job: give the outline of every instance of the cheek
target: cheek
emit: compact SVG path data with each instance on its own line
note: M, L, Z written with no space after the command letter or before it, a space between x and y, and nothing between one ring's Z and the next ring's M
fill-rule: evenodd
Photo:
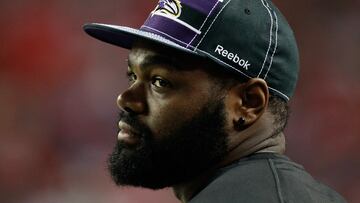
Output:
M155 94L149 91L147 95L147 102L149 110L149 114L145 118L148 126L155 136L159 136L171 133L178 128L185 122L190 120L195 115L201 111L203 106L209 102L211 94L209 92L211 84L210 82L203 73L192 72L192 75L185 75L188 73L184 73L184 78L189 78L188 81L183 81L174 89L162 95Z
M153 133L154 136L160 136L165 134L169 134L173 131L181 126L185 122L191 119L194 115L200 111L202 104L199 104L199 102L182 100L178 100L174 101L167 101L157 102L152 105L150 103L149 106L150 112L147 118L147 124Z

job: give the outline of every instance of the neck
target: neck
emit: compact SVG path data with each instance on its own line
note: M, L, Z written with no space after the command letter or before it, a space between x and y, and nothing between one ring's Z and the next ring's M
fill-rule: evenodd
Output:
M227 155L220 163L206 171L201 175L190 181L186 182L173 186L173 190L177 198L183 203L187 202L209 182L210 178L214 176L215 173L218 169L228 165L244 157L254 153L267 152L283 154L285 150L285 137L282 132L274 136L269 129L272 129L272 123L265 119L260 119L248 128L238 134L229 136L229 151Z
M253 124L246 129L240 132L235 132L229 135L229 147L230 149L228 154L223 161L223 165L226 165L241 158L249 155L254 153L263 152L271 152L276 153L283 154L285 150L285 135L281 132L277 134L273 133L273 121L274 119L270 113L267 112Z

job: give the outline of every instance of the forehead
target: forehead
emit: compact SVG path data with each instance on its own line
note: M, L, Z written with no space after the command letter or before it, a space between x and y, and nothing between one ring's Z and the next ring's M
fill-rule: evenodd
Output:
M128 62L130 67L142 67L157 64L171 63L172 59L167 55L165 55L153 49L144 47L135 47L131 49L131 50L128 57ZM176 64L176 61L173 61L174 65Z
M136 62L140 62L146 60L146 58L151 57L153 57L157 55L161 55L155 49L140 45L135 45L130 51L129 53L128 60L134 63Z

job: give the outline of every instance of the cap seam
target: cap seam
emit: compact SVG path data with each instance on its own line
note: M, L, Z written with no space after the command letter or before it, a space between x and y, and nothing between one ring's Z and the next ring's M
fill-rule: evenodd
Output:
M274 50L272 54L270 62L269 67L264 77L264 81L265 80L272 66L273 60L273 58L277 50L278 42L278 32L279 28L278 23L278 19L275 11L273 11L273 12L275 19L276 26L275 39L275 45Z
M201 34L201 31L192 26L186 22L183 21L177 18L171 17L168 15L159 13L155 13L152 15L155 15L163 17L171 20L177 23L178 23L183 26L189 29L195 33L197 34Z
M201 30L205 24L212 13L213 11L216 7L220 1L218 0L214 5L203 22L199 29L200 32ZM197 32L192 39L188 44L186 47L187 48L193 41L198 35Z
M280 91L276 89L269 86L268 87L268 88L278 93L279 94L280 94L284 97L285 97L286 100L289 100L289 97Z
M273 22L273 18L269 9L265 4L264 0L261 0L262 4L267 11L268 11L270 18L271 22L270 31L269 43L267 51L265 56L264 61L262 65L262 67L260 71L257 76L258 77L260 76L262 72L265 65L266 61L268 57L269 52L271 47L272 40L272 36Z
M199 46L207 34L208 32L212 27L212 26L217 19L220 14L221 14L224 9L231 1L232 0L228 0L230 1L226 2L219 12L215 17L211 23L207 30L204 34L203 36L195 48L194 52L195 50L196 52L196 50Z

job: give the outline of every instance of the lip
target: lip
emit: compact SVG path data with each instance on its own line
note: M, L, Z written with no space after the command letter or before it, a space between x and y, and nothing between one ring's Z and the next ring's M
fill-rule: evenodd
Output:
M128 124L124 122L120 121L118 124L120 130L118 134L118 140L130 145L133 145L139 142L140 139L139 132L138 132Z

